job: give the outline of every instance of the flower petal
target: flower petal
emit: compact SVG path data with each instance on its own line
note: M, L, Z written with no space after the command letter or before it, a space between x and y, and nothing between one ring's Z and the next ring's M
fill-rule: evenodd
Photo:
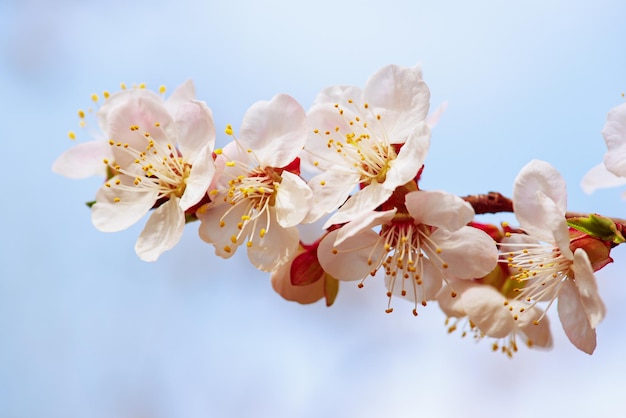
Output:
M594 328L603 320L606 314L606 308L599 294L598 288L593 270L587 254L582 248L578 248L574 253L574 262L572 266L575 277L575 284L578 290L581 302L585 311L591 327Z
M195 87L192 80L187 80L180 85L173 91L165 102L165 105L170 114L175 115L177 112L179 106L184 103L196 99Z
M302 149L307 137L307 128L306 113L300 104L293 98L285 94L280 94L268 101L261 101L252 105L245 114L240 131L240 139L241 144L252 149L260 162L261 166L282 168L292 162Z
M281 176L282 180L278 187L276 194L276 201L275 205L277 222L284 228L295 226L301 222L308 213L312 196L312 192L308 185L298 176L288 171L283 171Z
M204 102L200 101L188 101L180 105L175 116L175 120L178 137L178 148L184 158L193 161L193 156L198 153L201 149L207 146L212 150L215 144L215 139L216 135L212 112Z
M444 273L449 276L464 279L480 278L491 272L497 263L498 255L498 251L493 239L484 232L472 227L464 226L456 231L451 232L444 229L438 229L430 236L431 240L436 243L440 251L436 255L428 254L431 259L441 259L447 266Z
M340 228L334 245L339 245L347 239L357 234L363 230L371 229L375 226L387 224L391 221L398 209L394 208L387 211L378 211L364 212Z
M248 258L255 267L262 271L271 272L289 261L297 251L299 243L299 233L296 227L283 228L277 223L275 211L270 209L271 228L269 228L263 238L259 239L253 238L253 245L248 248Z
M238 235L240 231L237 226L245 212L245 205L237 205L233 207L229 203L212 203L198 210L196 214L201 222L198 232L201 239L206 242L214 245L215 249L215 254L223 258L230 258L235 252L238 246L242 244L243 239L238 239L233 243L231 238Z
M464 307L470 320L486 335L495 338L503 338L510 334L516 326L512 315L505 305L506 298L494 288L488 285L477 285L468 286L460 295Z
M567 336L574 346L588 354L592 354L596 346L596 331L590 324L578 291L575 284L570 280L565 280L559 293L558 302L558 313L563 329Z
M359 181L359 175L355 173L345 174L340 174L332 170L328 170L312 178L308 184L312 191L312 202L309 212L306 217L302 222L307 223L315 222L324 216L340 207L346 200Z
M606 123L601 132L605 140L608 149L604 157L604 162L608 170L614 174L621 177L626 177L626 102L609 111Z
M426 84L422 79L421 69L417 66L412 68L402 67L395 65L389 65L382 68L370 77L365 86L363 94L363 102L369 104L373 113L381 116L380 120L388 133L391 143L404 143L417 124L425 120L429 109L430 92Z
M407 139L394 160L389 161L389 167L384 183L387 188L393 190L398 186L405 184L414 179L422 166L428 152L430 144L430 129L426 124L422 123L410 132Z
M153 211L138 239L135 246L135 250L138 256L144 261L152 262L157 260L162 253L172 248L179 242L184 230L185 221L184 212L180 207L178 198L172 198Z
M105 159L112 159L111 147L106 141L100 140L96 140L87 142L80 143L67 150L56 159L52 167L52 172L74 179L81 179L96 175L102 176L106 176L107 168L103 161Z
M415 223L444 228L451 231L457 230L471 222L474 217L474 211L470 204L459 197L449 193L440 191L420 191L411 192L407 194L405 199L407 209L410 215L415 219Z
M107 187L103 185L96 194L96 202L92 207L92 223L99 230L105 232L115 232L123 230L131 226L144 216L152 207L156 201L158 194L157 192L149 192L129 190L123 190L113 187ZM116 176L109 180L109 184L114 184L118 178L121 182L121 186L132 186L133 179L126 176Z
M291 281L290 272L292 263L288 262L280 267L271 274L271 280L272 288L286 300L293 301L303 304L309 304L317 301L324 297L324 292L325 278L323 277L310 284L298 286L292 285Z
M350 197L338 210L335 214L330 217L323 227L325 229L335 224L340 224L348 222L362 213L372 211L387 200L391 195L393 191L388 189L385 184L374 181L370 184Z
M208 145L198 152L191 168L190 174L185 181L186 185L184 193L181 198L180 204L181 208L185 211L200 201L206 194L215 174L216 168L212 156L212 148Z
M382 252L382 245L378 245L379 235L371 230L365 230L357 235L347 239L337 246L333 245L337 237L338 230L334 230L323 238L318 248L318 258L321 265L324 270L337 280L350 281L365 279L370 273L373 267L367 261L380 259Z
M599 189L621 186L626 184L626 177L619 177L607 170L606 166L602 163L599 163L587 172L581 181L581 187L585 193L590 194Z

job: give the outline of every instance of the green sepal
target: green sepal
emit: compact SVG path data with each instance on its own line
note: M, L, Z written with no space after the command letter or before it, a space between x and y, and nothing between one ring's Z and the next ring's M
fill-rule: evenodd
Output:
M92 207L96 202L96 200L92 200L94 201L89 201L85 203L87 207L92 208Z
M326 272L324 275L325 284L324 282L324 295L326 302L326 306L328 307L332 306L335 301L339 288L339 281L328 274Z
M614 221L608 218L595 214L591 214L586 217L577 217L566 219L569 226L577 230L585 233L593 237L616 244L620 244L626 242L626 240L618 227Z

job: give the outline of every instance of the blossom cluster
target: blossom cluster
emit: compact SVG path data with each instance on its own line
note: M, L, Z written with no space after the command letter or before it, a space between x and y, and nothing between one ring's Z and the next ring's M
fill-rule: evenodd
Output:
M420 181L438 112L429 116L430 92L419 69L390 65L375 72L363 87L333 86L321 91L308 111L286 93L250 106L237 132L230 124L223 130L230 142L218 149L212 111L204 101L196 99L193 83L188 80L166 98L164 86L157 93L139 85L93 99L98 105L94 113L100 131L93 140L75 145L55 160L52 171L74 179L99 175L105 179L90 207L93 226L104 232L122 231L150 214L134 248L141 260L155 261L179 242L186 224L197 224L200 238L213 246L216 256L228 258L244 248L251 263L259 270L270 273L272 286L285 299L305 304L324 299L328 307L334 303L341 281L352 281L362 288L366 281L383 280L387 290L386 313L392 313L396 298L411 300L413 316L430 303L438 304L447 317L447 330L490 341L493 349L512 356L520 341L529 347L552 347L552 337L546 312L556 300L559 319L568 338L579 349L591 355L596 345L596 327L606 314L593 273L612 261L609 251L624 240L620 223L598 215L567 217L565 180L549 163L533 159L515 178L512 206L520 226L478 224L472 200L443 191L422 189ZM626 106L611 112L604 133L609 150L604 164L587 177L585 185L626 184ZM307 224L323 225L315 242L301 241L299 228ZM78 111L83 126L90 111Z

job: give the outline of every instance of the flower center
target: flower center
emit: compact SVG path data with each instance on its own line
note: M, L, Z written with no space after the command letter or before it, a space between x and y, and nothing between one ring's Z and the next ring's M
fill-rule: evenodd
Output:
M367 103L361 108L355 105L352 100L347 100L352 106L350 117L338 104L333 105L345 123L325 132L315 129L314 133L320 136L322 140L326 141L326 147L340 155L347 162L342 168L333 164L333 169L343 169L360 175L360 184L367 185L375 181L381 183L385 181L387 173L390 167L390 162L397 157L397 150L388 140L380 123L381 115L372 113ZM378 131L371 129L370 124L375 125ZM315 165L320 163L315 161Z
M128 144L109 140L109 145L115 148L114 151L128 156L130 163L124 166L116 163L112 163L105 159L104 163L115 173L122 174L133 181L123 181L118 178L112 185L110 181L105 182L105 187L115 187L120 190L139 192L157 192L156 200L182 197L186 189L186 181L190 174L192 167L172 144L168 143L163 144L152 139L149 133L145 132L142 136L147 144L144 150L137 150ZM130 131L139 131L138 125L132 125ZM114 198L114 202L119 202L120 198ZM156 122L155 127L161 127Z

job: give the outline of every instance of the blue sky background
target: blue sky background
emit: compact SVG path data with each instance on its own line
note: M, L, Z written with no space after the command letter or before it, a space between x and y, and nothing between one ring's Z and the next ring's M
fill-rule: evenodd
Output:
M410 302L396 301L394 314L386 315L384 289L371 282L363 289L344 284L333 309L322 305L302 306L284 301L270 288L268 276L251 268L243 252L224 262L197 237L197 225L189 225L181 244L152 264L141 262L132 250L142 224L116 234L102 234L94 229L84 202L92 199L101 180L74 181L52 174L50 167L55 158L72 145L66 131L77 128L76 109L88 107L90 94L136 82L173 87L190 77L196 82L197 93L213 110L218 131L231 122L236 130L248 106L284 91L308 107L319 90L333 84L363 85L369 75L386 64L421 65L432 94L431 108L448 101L448 108L434 132L421 187L464 195L495 190L510 195L517 171L534 157L551 162L568 181L570 209L626 217L626 205L616 188L586 196L578 185L585 172L601 160L605 148L600 132L608 110L624 101L620 94L626 90L626 4L622 1L366 1L157 1L1 0L0 13L0 118L6 191L2 194L0 270L0 417L166 418L179 417L439 417L618 416L625 408L626 364L624 357L626 307L625 250L614 250L615 263L597 274L609 313L598 329L598 348L592 357L576 350L566 339L552 309L555 348L549 352L521 349L513 361L490 352L488 340L477 344L445 333L444 316L434 304L413 319Z

